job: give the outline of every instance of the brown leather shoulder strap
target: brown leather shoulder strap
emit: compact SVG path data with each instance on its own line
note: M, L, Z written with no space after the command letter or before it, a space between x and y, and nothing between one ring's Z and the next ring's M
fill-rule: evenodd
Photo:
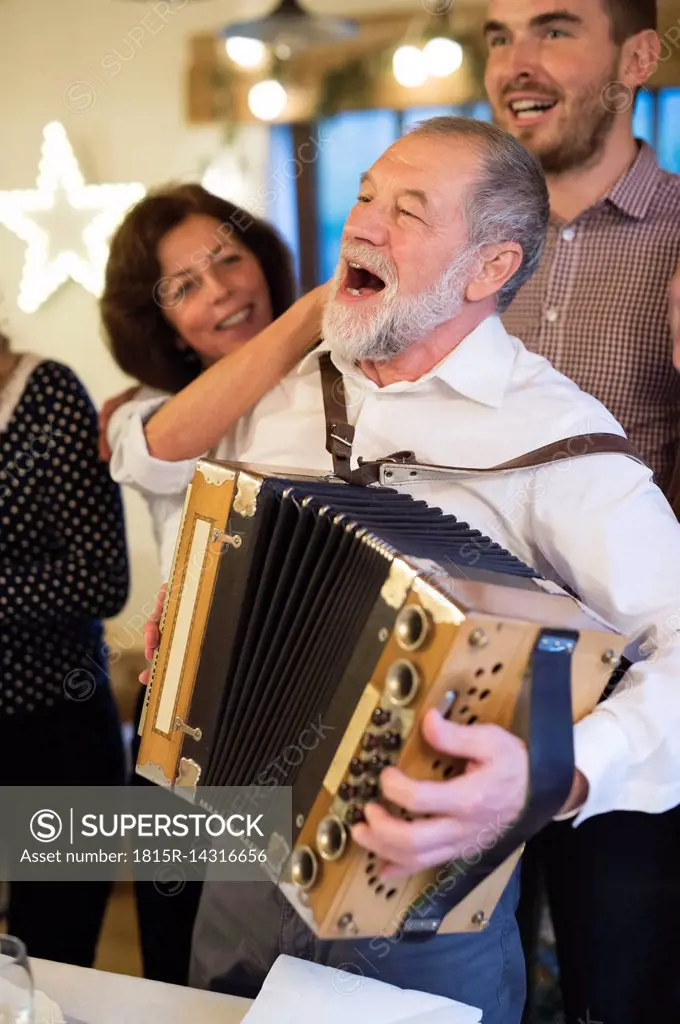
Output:
M395 478L399 466L409 469L408 477L433 478L450 475L489 475L531 468L594 454L609 453L622 454L642 464L647 465L626 437L609 433L592 433L577 435L553 442L503 463L488 467L458 467L418 463L413 452L399 452L371 462L359 461L359 468L351 471L351 457L355 430L348 424L343 377L326 352L320 355L321 376L326 419L326 447L332 457L335 475L347 482L364 485L381 482L381 469L388 478Z
M359 468L351 474L351 482L365 486L380 482L392 484L442 479L450 477L488 476L547 465L551 463L603 453L621 454L631 458L643 465L647 465L626 438L613 434L602 433L577 435L547 445L504 463L488 467L463 467L418 463L412 452L400 452L372 462L359 462Z
M355 430L349 425L347 415L344 382L343 376L333 363L329 353L325 352L320 355L320 366L326 422L326 449L332 455L334 474L348 483L351 479L351 456Z
M569 437L549 444L492 468L491 472L529 468L545 464L549 462L581 457L586 455L600 453L617 453L626 455L644 464L642 459L626 437L609 433L590 433ZM486 472L484 469L477 472Z

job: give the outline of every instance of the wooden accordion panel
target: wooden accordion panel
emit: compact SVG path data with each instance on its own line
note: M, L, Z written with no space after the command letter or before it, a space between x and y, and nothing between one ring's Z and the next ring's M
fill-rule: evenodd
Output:
M361 819L363 803L379 798L379 772L390 763L417 779L445 780L462 769L426 745L419 726L426 711L435 706L455 722L492 722L526 736L526 670L541 628L573 630L579 635L573 655L572 705L575 722L593 709L626 642L579 604L466 525L400 493L324 482L309 477L201 460L187 497L142 724L137 772L162 785L184 787L271 784L271 767L289 749L298 753L280 784L293 786L294 846L280 887L312 929L322 938L387 935L397 932L403 910L434 883L436 869L388 884L380 883L375 858L352 842L348 826ZM522 851L518 851L475 887L444 919L439 932L475 931L485 927ZM317 744L302 744L301 737L320 722Z

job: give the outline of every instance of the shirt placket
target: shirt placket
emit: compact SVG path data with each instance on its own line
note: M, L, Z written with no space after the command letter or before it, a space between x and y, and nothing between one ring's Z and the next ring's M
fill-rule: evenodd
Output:
M542 350L550 361L559 367L566 355L564 350L568 328L571 298L576 278L584 226L580 219L567 224L551 228L552 261L544 304L541 314L540 342Z

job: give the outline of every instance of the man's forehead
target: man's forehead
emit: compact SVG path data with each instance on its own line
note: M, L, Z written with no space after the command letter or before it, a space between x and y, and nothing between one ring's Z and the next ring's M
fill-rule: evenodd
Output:
M508 24L512 22L524 22L541 15L552 14L569 13L581 16L590 9L601 6L601 0L488 0L487 6L486 19Z
M395 143L370 167L371 178L377 183L390 181L399 187L418 189L433 195L460 190L473 180L478 170L480 157L478 151L463 137L452 136L448 137L407 135Z

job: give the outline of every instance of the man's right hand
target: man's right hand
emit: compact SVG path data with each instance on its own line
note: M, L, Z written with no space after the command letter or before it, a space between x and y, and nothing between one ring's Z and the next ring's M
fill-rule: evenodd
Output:
M102 460L108 462L111 457L111 452L107 438L107 432L110 419L117 409L126 403L134 399L140 389L140 385L136 385L127 389L121 393L107 400L102 407L99 414L99 442L98 446L99 456Z
M159 622L162 615L166 597L168 584L164 583L157 594L156 605L144 629L144 650L145 658L148 662L152 662L157 647L158 647L160 640ZM139 682L148 686L150 669L146 669L139 675Z

